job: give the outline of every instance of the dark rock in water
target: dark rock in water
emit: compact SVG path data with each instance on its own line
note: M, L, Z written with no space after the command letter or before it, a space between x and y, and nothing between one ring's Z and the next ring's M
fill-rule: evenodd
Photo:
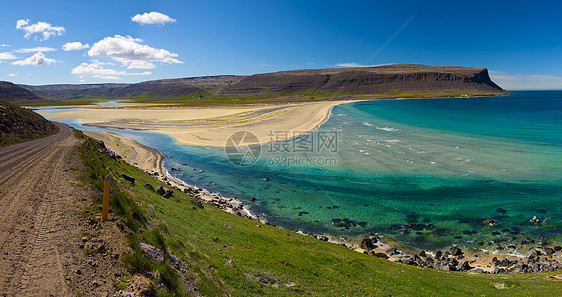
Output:
M558 251L562 250L562 246L555 246L553 247L554 251L558 252Z
M550 248L545 248L544 250L546 254L546 255L550 255L554 254L555 250L554 252L554 249Z
M409 227L414 230L416 231L420 231L424 229L427 226L424 224L419 223L415 223L413 224L408 224L408 228Z
M498 224L498 222L494 219L486 219L482 221L482 224L492 227L497 226Z
M421 250L423 251L420 251L418 255L421 257L427 257L426 253L424 252L426 251Z
M529 238L523 238L521 241L521 243L522 245L533 244L535 243L535 241Z
M495 231L491 233L491 235L496 236L500 235L500 232Z
M451 255L456 256L463 254L462 250L457 246L453 246L451 249Z
M249 200L253 202L257 200L255 199L257 198L253 197Z
M502 208L498 208L497 207L496 212L503 214L506 214L507 212L508 211Z
M480 246L483 246L485 244L483 243L485 242L482 241L478 242L479 247Z
M408 223L417 223L419 218L419 215L415 213L412 213L407 215L407 219Z
M133 186L134 186L135 182L135 178L124 173L121 173L121 176Z
M439 250L435 252L435 256L436 258L440 258L442 255L442 251Z
M455 239L462 239L462 236L454 236Z
M370 238L364 238L360 243L360 247L365 250L371 250L375 248L375 246Z
M436 228L436 226L432 224L427 224L425 227L426 230L432 230Z
M303 211L301 212L300 213L299 211L298 216L306 215L310 213L309 212Z
M506 229L502 229L502 232L506 233L510 233L511 231L509 229L505 228Z

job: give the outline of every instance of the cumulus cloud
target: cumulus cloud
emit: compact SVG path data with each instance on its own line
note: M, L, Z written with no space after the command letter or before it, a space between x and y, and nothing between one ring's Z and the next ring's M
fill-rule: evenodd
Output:
M38 52L26 59L13 62L10 64L14 65L25 66L23 65L43 66L48 65L56 63L56 60L54 59L47 58L42 52Z
M11 73L7 76L12 77L18 76L16 75L17 74Z
M143 14L138 14L132 17L131 16L132 21L136 22L140 24L159 24L163 25L166 23L172 23L176 22L176 20L164 14L157 12L146 12Z
M49 23L45 22L38 22L34 24L30 24L30 19L19 19L16 24L16 29L25 31L24 38L29 39L33 34L37 33L42 34L43 38L40 40L46 40L53 36L60 36L65 32L65 28L61 26L54 26Z
M9 47L12 45L6 44L0 44L0 47Z
M5 53L0 53L0 60L7 60L16 59L18 58L11 53L9 52L3 52Z
M62 49L65 51L80 50L85 49L90 47L89 44L83 44L80 42L68 42L62 46Z
M37 47L33 48L27 48L16 50L15 51L15 52L20 53L24 53L41 52L49 52L56 51L56 49L48 47Z
M493 81L495 82L503 88L507 90L542 90L555 89L557 90L562 89L562 76L546 75L539 74L525 75L517 75L505 73L505 72L490 70L489 73Z
M149 75L152 73L147 71L138 73L129 73L125 71L121 70L117 70L104 67L108 65L113 65L113 63L106 63L94 61L90 63L84 63L72 69L71 73L79 76L83 79L85 75L91 75L92 77L104 79L109 80L116 80L121 79L120 76L143 75Z
M144 40L127 36L115 35L114 37L107 37L95 43L88 52L88 56L99 57L108 57L121 63L130 69L151 69L155 67L154 62L159 62L173 64L184 63L176 59L175 59L178 55L163 49L154 48L147 45L139 44Z

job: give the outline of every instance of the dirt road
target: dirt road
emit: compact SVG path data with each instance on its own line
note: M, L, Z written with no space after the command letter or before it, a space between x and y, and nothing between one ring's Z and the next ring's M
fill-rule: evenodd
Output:
M106 243L105 234L114 232L112 223L102 225L88 218L79 215L90 202L91 191L79 184L81 162L75 151L80 141L69 127L57 123L61 130L57 135L0 149L0 296L55 296L104 295L113 293L112 280L124 273L116 259L119 255L116 250ZM89 253L85 252L88 247L100 253Z

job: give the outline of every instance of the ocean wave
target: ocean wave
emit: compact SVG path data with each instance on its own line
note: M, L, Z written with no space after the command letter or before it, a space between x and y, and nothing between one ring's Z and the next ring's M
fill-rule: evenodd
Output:
M376 129L385 131L390 132L398 131L398 129L397 128L387 127L377 127L379 126L375 127Z
M369 122L366 122L366 121L362 123L364 126L369 126L369 127L373 126L373 124Z
M401 142L400 140L396 139L388 139L383 141L386 141L384 142L391 143L397 143Z

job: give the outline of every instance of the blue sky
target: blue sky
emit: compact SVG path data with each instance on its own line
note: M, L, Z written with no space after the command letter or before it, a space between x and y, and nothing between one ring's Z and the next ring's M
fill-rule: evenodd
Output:
M398 63L415 63L431 65L452 65L489 68L493 79L507 89L562 89L562 1L521 2L512 1L409 1L132 1L37 1L20 0L3 3L0 21L0 79L25 84L136 82L159 79L225 74L249 74L297 69L337 67L343 65L372 65ZM150 12L160 13L146 16Z

